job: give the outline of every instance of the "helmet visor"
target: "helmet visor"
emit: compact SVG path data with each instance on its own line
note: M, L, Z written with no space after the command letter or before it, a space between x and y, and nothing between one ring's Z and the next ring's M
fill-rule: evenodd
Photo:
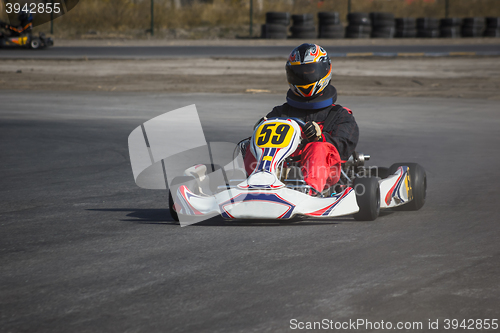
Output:
M330 62L321 61L312 63L299 65L292 65L288 64L286 65L287 79L290 84L295 85L307 85L320 80L328 74L330 70Z

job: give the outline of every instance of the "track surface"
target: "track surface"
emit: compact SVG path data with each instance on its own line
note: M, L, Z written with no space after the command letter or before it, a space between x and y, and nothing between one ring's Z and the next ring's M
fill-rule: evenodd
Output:
M85 58L91 59L100 58L136 59L140 58L217 57L267 58L272 57L286 57L293 47L287 46L195 46L167 46L145 47L60 47L55 47L35 52L25 49L0 49L0 58L68 59ZM360 45L329 47L324 47L331 56L348 53L368 53L372 52L383 53L431 53L468 52L477 52L491 55L500 53L500 44L478 44L474 45Z
M387 166L394 162L417 161L427 169L429 187L427 203L421 211L387 213L374 222L360 223L349 217L324 222L287 224L228 223L218 220L183 228L173 223L168 213L166 191L142 190L135 186L128 159L127 135L143 122L166 111L196 102L209 141L235 141L247 134L257 118L284 98L276 95L184 95L109 93L60 93L0 91L0 144L2 181L0 207L0 332L289 332L292 317L300 321L331 320L409 321L422 322L426 332L428 320L440 320L441 332L444 318L457 319L499 318L500 234L498 224L499 178L495 176L500 158L497 153L500 143L498 101L372 97L343 97L338 102L352 108L362 131L358 150L373 155L372 164Z

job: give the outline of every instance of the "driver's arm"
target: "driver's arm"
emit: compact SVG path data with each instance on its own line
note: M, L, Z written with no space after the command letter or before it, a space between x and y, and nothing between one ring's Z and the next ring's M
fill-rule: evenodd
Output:
M323 131L323 135L324 141L331 143L336 147L342 160L347 160L354 151L359 138L359 128L350 110L344 108L339 111L339 115L333 119L332 124L325 124Z
M30 23L23 27L21 26L17 27L6 24L4 24L4 28L7 29L8 29L17 33L21 33L32 28L32 23Z

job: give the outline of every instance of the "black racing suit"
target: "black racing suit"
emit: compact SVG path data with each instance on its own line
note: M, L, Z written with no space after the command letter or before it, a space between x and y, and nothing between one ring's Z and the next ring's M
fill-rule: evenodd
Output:
M297 96L289 90L287 96L287 103L280 106L276 106L266 117L292 117L299 118L305 122L314 121L319 125L323 132L323 136L322 141L331 143L336 147L342 160L346 161L354 151L359 138L359 129L350 109L335 104L337 97L336 89L330 85L321 94L311 99L305 99ZM328 117L333 111L333 115Z
M22 23L18 26L13 26L6 23L2 21L0 21L0 28L1 28L7 31L8 33L7 37L16 37L21 35L22 33L31 31L33 26L31 22L24 22ZM0 36L2 36L1 32L0 31Z

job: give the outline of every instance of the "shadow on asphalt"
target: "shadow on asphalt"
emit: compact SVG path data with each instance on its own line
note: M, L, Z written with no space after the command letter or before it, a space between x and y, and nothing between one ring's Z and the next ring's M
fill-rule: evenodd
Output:
M221 217L217 216L204 221L196 223L190 226L220 227L229 226L256 227L269 227L292 226L323 225L333 225L346 222L353 223L363 223L355 220L351 216L326 220L320 220L312 218L298 217L288 220L283 221L271 220L226 220ZM149 209L127 208L111 208L107 209L87 209L90 211L113 212L129 212L126 216L130 218L119 220L125 222L130 222L142 224L159 224L179 226L179 223L172 218L168 209ZM389 212L382 212L381 216L392 214Z

